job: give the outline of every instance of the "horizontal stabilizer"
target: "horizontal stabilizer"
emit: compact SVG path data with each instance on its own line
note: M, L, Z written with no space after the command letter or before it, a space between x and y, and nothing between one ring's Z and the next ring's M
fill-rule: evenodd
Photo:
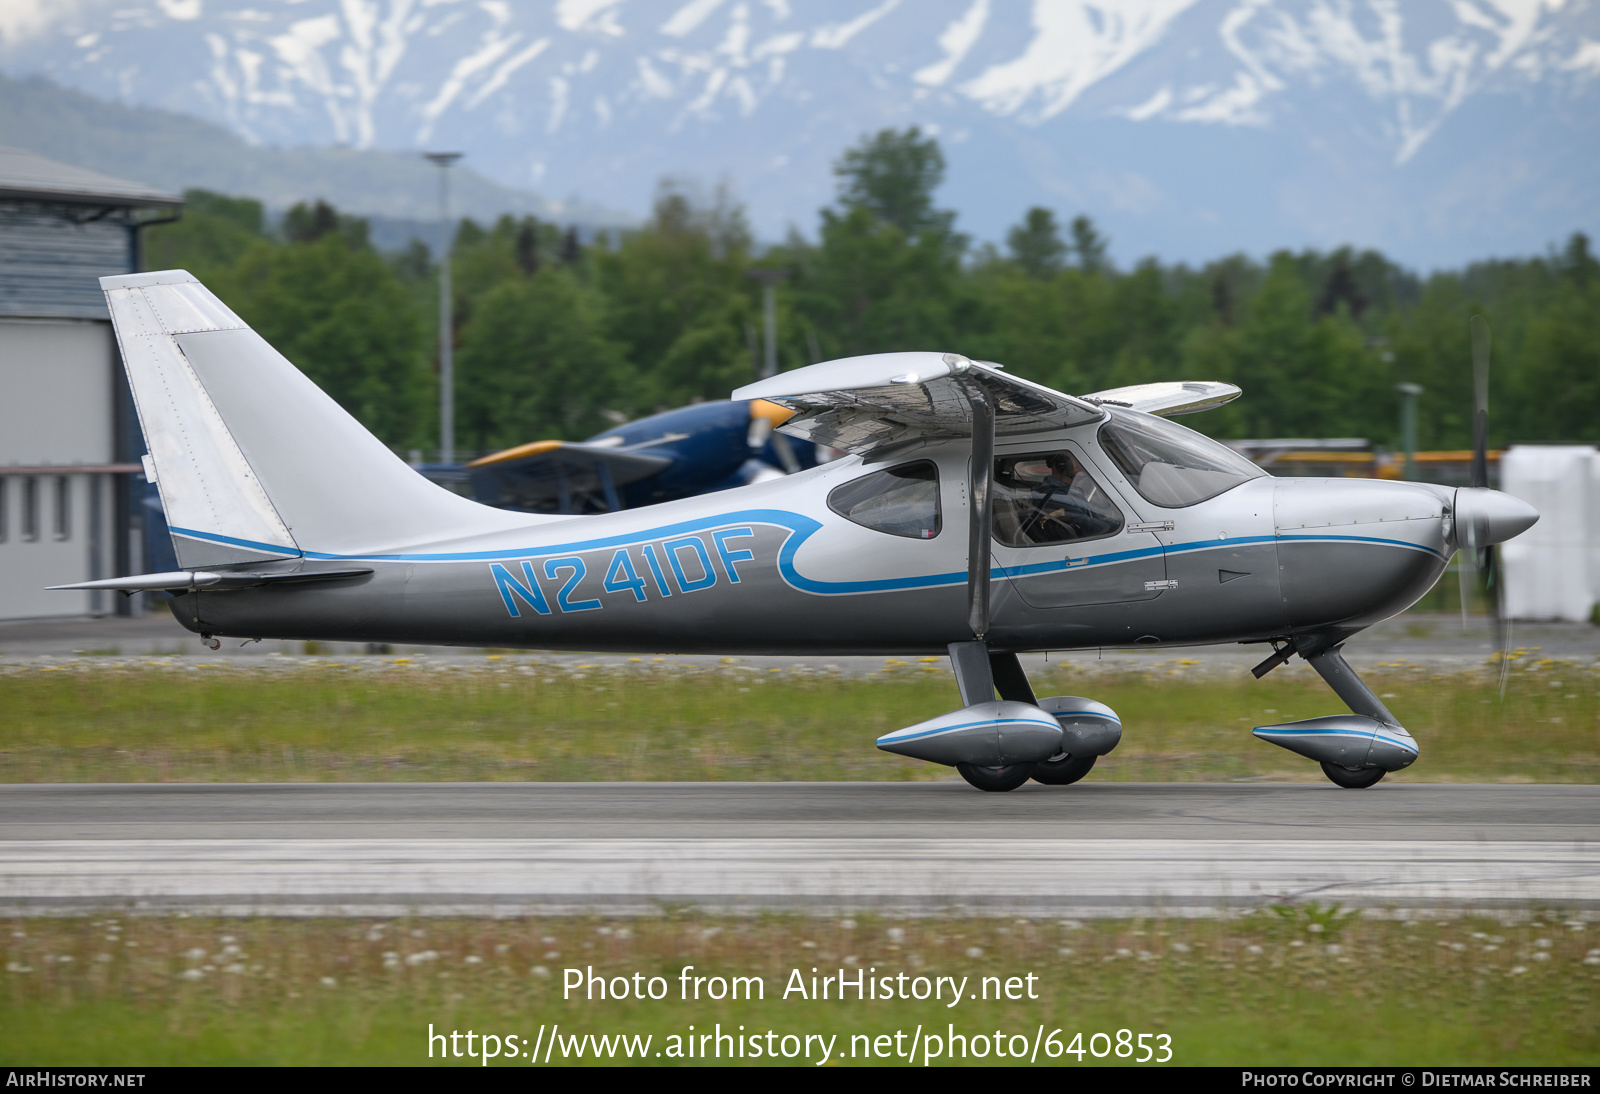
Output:
M779 428L780 432L857 454L920 437L958 437L972 434L971 411L966 389L980 388L995 406L996 433L1002 435L1075 425L1100 419L1104 412L1094 404L1008 374L994 364L972 361L958 354L921 351L865 355L811 365L742 387L733 393L734 399L763 399L796 412Z
M223 590L258 587L267 584L302 583L344 579L367 575L373 572L370 567L303 571L299 570L266 572L228 571L179 571L104 579L51 587L50 590L105 590L129 593L144 591Z
M1159 382L1128 386L1096 392L1083 397L1086 401L1124 406L1135 410L1160 416L1175 416L1208 410L1231 401L1241 395L1241 389L1232 384L1213 381L1188 381L1184 382Z

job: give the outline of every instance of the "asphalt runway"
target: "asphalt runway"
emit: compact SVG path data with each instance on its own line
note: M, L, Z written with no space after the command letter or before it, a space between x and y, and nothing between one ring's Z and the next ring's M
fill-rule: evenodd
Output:
M1083 784L991 795L951 782L908 784L550 784L44 785L0 787L0 911L13 914L98 910L292 914L648 914L686 905L717 911L793 910L1065 915L1206 914L1286 900L1320 900L1378 909L1499 909L1554 905L1586 914L1600 911L1600 786L1451 786L1386 783L1359 793L1308 784Z

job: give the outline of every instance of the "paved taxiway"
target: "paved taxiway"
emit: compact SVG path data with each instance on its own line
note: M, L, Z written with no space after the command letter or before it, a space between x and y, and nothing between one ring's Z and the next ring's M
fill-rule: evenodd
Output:
M1600 911L1600 786L1449 786L1388 783L1360 793L1310 784L1085 784L985 795L954 782L909 784L64 785L0 787L0 910L14 912L114 908L304 914L650 912L672 904L728 909L796 908L1061 914L1194 913L1288 899L1315 899L1375 907L1499 907L1549 903Z

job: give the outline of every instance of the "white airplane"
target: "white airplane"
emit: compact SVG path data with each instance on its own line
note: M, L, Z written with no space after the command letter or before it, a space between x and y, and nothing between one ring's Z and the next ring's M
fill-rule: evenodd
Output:
M1343 641L1412 604L1435 583L1458 545L1482 551L1531 527L1538 515L1522 501L1491 490L1365 480L1275 479L1224 446L1167 419L1230 401L1240 390L1224 383L1158 383L1073 397L954 353L897 352L826 362L763 380L733 393L736 399L767 399L795 412L780 428L788 435L846 451L846 457L775 481L598 516L555 516L501 511L458 496L420 477L185 271L102 278L180 570L60 587L172 591L174 616L215 648L219 636L591 650L760 654L949 654L963 707L878 739L878 748L952 766L983 790L1075 782L1120 741L1122 726L1111 708L1083 697L1036 698L1016 656L1025 651L1242 642L1272 644L1257 676L1298 654L1320 673L1352 713L1257 728L1255 735L1315 760L1339 786L1364 787L1416 760L1417 743L1342 659Z

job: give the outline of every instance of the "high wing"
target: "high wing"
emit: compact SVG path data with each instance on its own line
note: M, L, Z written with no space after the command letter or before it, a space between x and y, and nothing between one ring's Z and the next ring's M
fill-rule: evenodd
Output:
M746 385L733 393L734 399L764 399L795 411L794 416L778 428L782 432L855 454L922 437L956 437L972 435L972 414L967 385L981 389L995 408L995 433L1002 435L1068 427L1099 419L1106 413L1096 404L1005 373L995 364L973 361L958 354L920 351L865 355L816 364Z
M1165 417L1200 412L1228 403L1241 394L1241 389L1231 384L1213 381L1186 381L1149 383L1104 390L1081 397L1087 402L1127 407L1139 411Z

